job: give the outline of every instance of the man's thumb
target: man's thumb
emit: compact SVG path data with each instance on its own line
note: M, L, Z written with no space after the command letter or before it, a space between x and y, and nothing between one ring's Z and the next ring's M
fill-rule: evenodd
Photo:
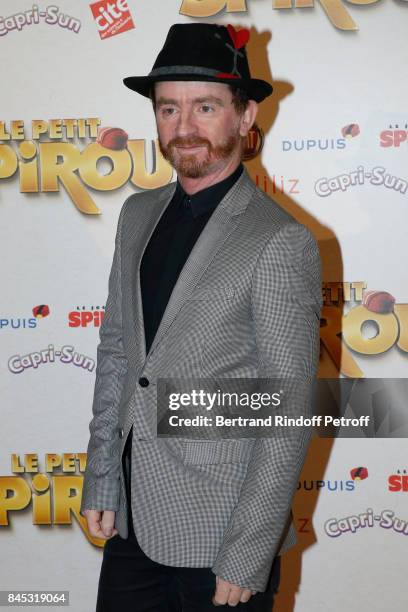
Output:
M110 537L113 533L114 528L115 512L109 510L105 510L103 513L101 523L101 528L103 532L106 537Z

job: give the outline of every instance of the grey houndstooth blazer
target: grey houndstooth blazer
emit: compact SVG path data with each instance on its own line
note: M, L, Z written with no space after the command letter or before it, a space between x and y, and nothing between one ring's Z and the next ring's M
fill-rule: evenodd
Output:
M126 439L133 423L131 485L131 503L135 533L142 548L151 559L170 566L211 567L214 573L231 582L254 591L264 591L274 556L296 543L291 504L310 439L310 433L299 427L296 434L284 438L203 440L156 438L156 384L159 377L298 377L313 386L319 361L319 325L322 303L320 254L312 233L253 184L246 170L217 206L195 244L174 287L151 348L146 356L139 272L141 257L157 222L173 196L175 183L152 191L131 195L124 203L119 218L104 321L100 329L94 397L81 509L116 510L115 525L122 539L128 537L125 485L121 459ZM139 385L140 377L148 378L148 386ZM305 406L299 406L299 413L305 413Z

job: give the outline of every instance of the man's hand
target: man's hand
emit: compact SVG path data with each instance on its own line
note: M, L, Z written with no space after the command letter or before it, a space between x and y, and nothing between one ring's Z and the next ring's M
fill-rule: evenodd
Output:
M87 521L88 530L91 536L104 539L108 539L119 533L114 527L115 511L109 510L102 511L90 509L88 510L83 510Z
M231 606L236 606L239 602L245 603L249 600L252 594L251 590L235 585L217 576L216 579L216 590L212 602L215 606L227 604Z

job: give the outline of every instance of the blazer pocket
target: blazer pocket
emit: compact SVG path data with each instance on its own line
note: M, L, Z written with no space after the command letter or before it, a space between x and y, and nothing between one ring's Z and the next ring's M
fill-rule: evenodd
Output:
M194 464L211 464L248 462L250 457L252 448L255 440L249 439L247 440L224 440L218 441L196 440L193 441L181 440L181 446L183 454L183 459L185 463Z
M225 300L232 299L235 293L235 289L230 285L223 286L203 287L197 286L187 301L194 300L206 300L210 301L217 300Z

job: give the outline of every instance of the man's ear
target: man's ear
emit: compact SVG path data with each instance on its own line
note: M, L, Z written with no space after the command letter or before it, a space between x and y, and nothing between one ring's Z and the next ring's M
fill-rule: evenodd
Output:
M257 114L258 110L258 106L257 102L253 100L249 100L247 107L243 114L241 118L240 125L240 136L247 137L248 133L255 121Z

